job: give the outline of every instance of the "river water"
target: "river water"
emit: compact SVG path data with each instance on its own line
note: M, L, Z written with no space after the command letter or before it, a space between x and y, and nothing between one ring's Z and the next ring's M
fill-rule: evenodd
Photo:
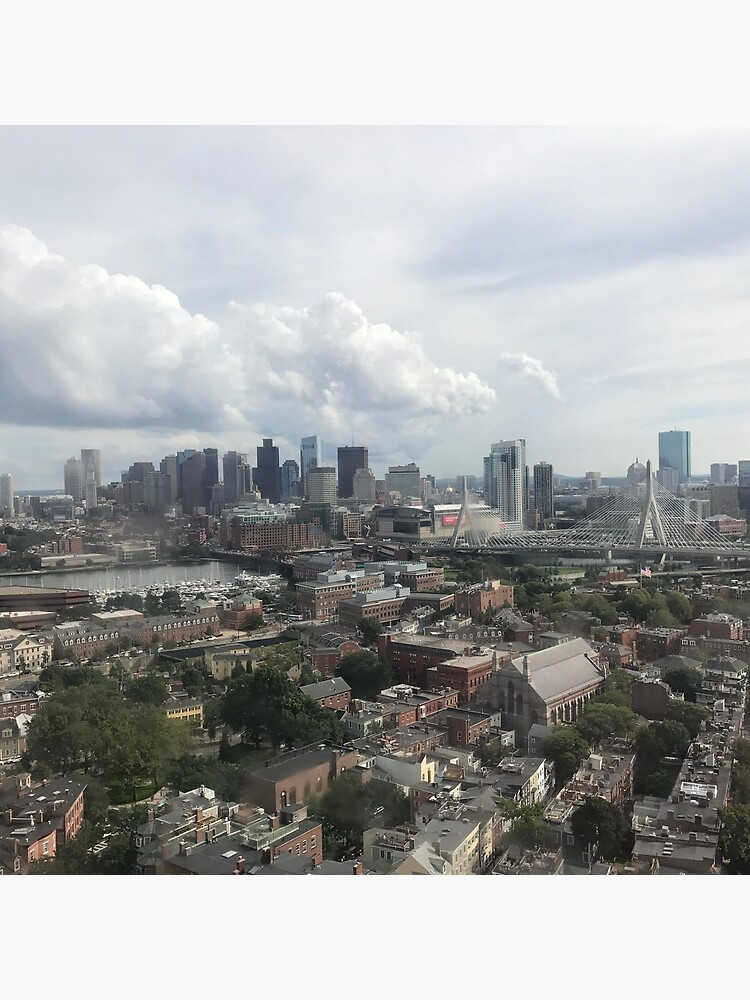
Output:
M213 560L205 563L131 567L125 565L24 575L0 576L0 586L33 586L72 589L85 589L91 591L116 590L141 590L153 585L173 585L183 582L205 581L208 585L219 581L226 584L232 584L237 576L244 570L254 577L268 575L252 568L231 562Z

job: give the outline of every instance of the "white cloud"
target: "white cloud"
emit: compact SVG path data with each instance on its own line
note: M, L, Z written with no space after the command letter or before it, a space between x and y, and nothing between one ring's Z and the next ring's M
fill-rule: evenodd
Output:
M524 353L516 353L502 352L501 359L508 368L514 371L519 371L524 377L536 382L547 394L557 399L561 398L558 386L556 373L545 368L540 360L529 356Z
M189 430L244 439L271 434L295 443L306 431L347 439L352 429L361 437L380 438L413 420L430 436L422 420L485 412L495 399L495 392L476 375L434 365L417 337L368 320L360 308L342 294L333 293L307 308L232 303L226 318L218 322L186 310L169 289L94 266L80 266L55 255L27 229L8 225L0 227L0 422L17 424L20 412L26 425L160 430L166 435Z

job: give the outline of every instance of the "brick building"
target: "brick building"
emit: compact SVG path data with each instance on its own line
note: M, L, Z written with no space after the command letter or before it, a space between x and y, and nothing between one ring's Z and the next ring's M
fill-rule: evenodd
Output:
M342 600L339 604L339 620L342 626L356 629L357 625L364 621L370 621L380 624L388 624L398 621L401 616L404 603L410 593L410 589L397 585L392 588L386 588L373 590L367 593L359 593L349 598Z
M353 570L343 571L319 573L314 581L301 581L296 585L297 609L305 620L318 620L338 616L340 602L357 594L371 592L383 586L383 578L381 574Z
M324 707L334 710L348 711L351 700L351 689L347 682L341 677L333 677L319 682L301 686L300 691L305 695Z
M688 635L733 640L740 640L744 639L743 620L731 614L708 614L692 620L688 631Z
M433 687L449 687L458 691L460 702L468 702L476 697L477 689L490 680L493 668L493 654L481 652L476 646L468 654L451 658L437 664L426 671L427 683Z
M310 796L320 794L326 790L335 778L347 770L356 767L358 760L356 752L330 743L324 743L293 750L266 762L264 767L253 770L247 774L246 793L248 800L269 812L277 812L294 803L302 802Z
M499 609L505 605L514 605L514 590L513 586L505 584L498 580L493 580L472 586L467 589L455 593L455 605L457 613L469 615L473 618L483 615L490 609Z
M644 628L638 631L636 638L636 650L639 661L650 662L672 654L681 653L681 640L688 632L687 628L680 629L662 628Z
M35 716L39 710L41 695L34 687L21 682L15 687L0 692L0 720L8 718L16 718L20 713L31 717Z
M464 641L427 636L397 633L395 634L381 634L378 638L378 650L381 656L390 663L399 682L410 685L425 686L427 669L452 658L464 655L470 648Z
M168 641L179 642L202 638L208 634L217 635L222 630L218 611L211 610L200 613L189 613L151 617L123 626L122 632L127 635L139 645L145 647L154 647L162 645Z
M121 639L121 629L116 627L101 628L84 621L66 623L54 626L52 631L54 655L56 659L83 659L106 652L109 648L117 649Z

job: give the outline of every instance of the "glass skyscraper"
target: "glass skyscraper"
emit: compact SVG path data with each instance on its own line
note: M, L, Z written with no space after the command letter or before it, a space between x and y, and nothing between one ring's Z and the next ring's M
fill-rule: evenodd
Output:
M674 430L659 433L658 437L659 451L659 469L669 468L676 469L678 473L680 483L686 483L691 477L691 452L690 431Z

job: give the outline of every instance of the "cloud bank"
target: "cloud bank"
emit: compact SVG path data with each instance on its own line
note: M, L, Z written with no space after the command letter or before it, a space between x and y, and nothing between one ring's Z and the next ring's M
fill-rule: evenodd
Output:
M561 398L558 386L556 373L545 368L540 360L529 356L524 353L516 353L502 352L501 361L511 370L520 372L522 376L537 383L544 392L556 399Z
M495 391L475 374L435 365L417 336L368 319L356 304L337 292L306 308L233 303L219 322L185 309L176 295L164 287L90 265L78 265L52 253L30 230L12 225L0 226L0 422L46 427L142 429L146 433L191 431L231 437L240 445L249 438L272 434L295 441L306 432L342 438L351 428L373 440L411 420L426 434L433 420L485 412L495 402Z

